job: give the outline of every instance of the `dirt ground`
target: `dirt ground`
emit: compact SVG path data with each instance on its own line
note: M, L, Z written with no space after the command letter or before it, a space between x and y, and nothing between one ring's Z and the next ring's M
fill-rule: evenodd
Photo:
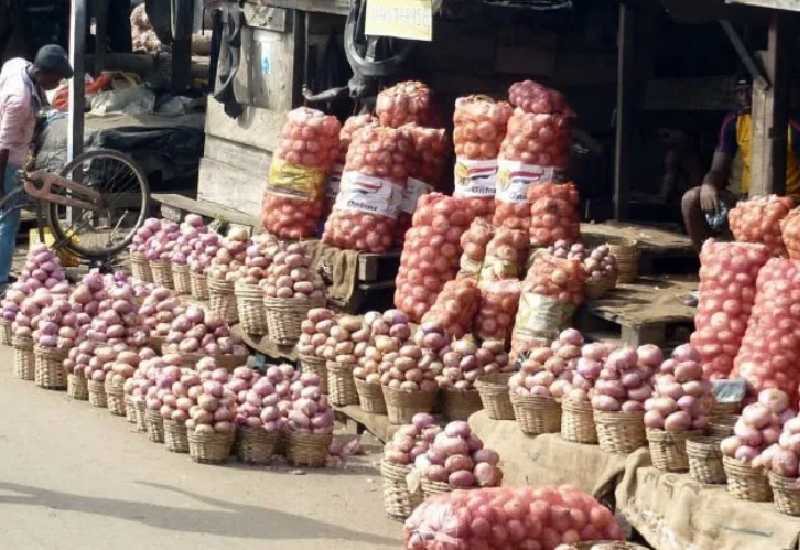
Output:
M99 549L108 550L139 548L181 550L198 549L371 550L400 548L401 525L384 517L380 476L374 464L380 459L375 445L368 456L351 458L345 466L302 470L303 476L290 466L250 467L234 463L224 466L194 465L188 455L169 453L162 445L149 442L143 434L135 433L124 419L111 416L106 409L92 409L87 402L72 401L62 392L43 390L12 376L12 352L0 345L0 398L5 404L0 427L0 549L49 550Z

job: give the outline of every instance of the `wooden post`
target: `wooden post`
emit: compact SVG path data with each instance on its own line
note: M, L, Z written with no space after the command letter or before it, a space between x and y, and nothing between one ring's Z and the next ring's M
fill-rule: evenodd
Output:
M172 31L173 35L172 56L172 92L177 93L182 93L191 86L192 38L194 7L192 0L172 0Z
M110 0L96 0L95 5L95 64L94 68L95 72L99 72L105 69L105 61L107 52L108 44L109 16L109 4Z
M85 74L85 41L87 25L87 15L86 6L87 0L72 0L70 10L69 60L74 70L74 77L69 81L68 96L69 105L68 111L67 146L67 163L82 153L84 142L85 88L84 78Z
M618 15L618 44L616 114L615 178L614 186L614 216L616 220L621 221L627 217L629 191L631 186L632 172L633 166L631 160L632 154L634 123L633 119L635 110L634 99L635 79L635 14L631 6L620 1Z
M785 177L787 161L788 109L790 61L788 48L790 35L788 18L773 11L768 32L768 49L764 58L764 67L768 86L755 84L753 88L753 100L752 113L753 125L750 196L773 194L785 195L786 187Z

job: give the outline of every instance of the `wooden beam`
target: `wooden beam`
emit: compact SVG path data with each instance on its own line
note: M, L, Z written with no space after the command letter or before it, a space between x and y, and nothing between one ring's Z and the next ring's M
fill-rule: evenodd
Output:
M765 89L770 85L768 81L764 76L762 71L758 66L748 50L740 36L730 21L722 20L720 23L740 59L748 71L755 85Z
M631 6L621 1L618 10L618 37L616 120L614 211L614 218L620 221L625 219L627 212L628 194L631 187L633 168L631 160L632 154L634 123L633 119L635 110L634 100L635 80L635 14Z
M82 153L84 142L85 88L84 76L85 72L85 41L87 25L87 0L72 0L70 7L69 59L74 71L74 77L69 81L68 96L67 157L67 163Z

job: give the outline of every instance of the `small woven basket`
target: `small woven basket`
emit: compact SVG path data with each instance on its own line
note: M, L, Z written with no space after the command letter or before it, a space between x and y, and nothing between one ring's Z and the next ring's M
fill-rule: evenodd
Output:
M561 405L553 399L534 396L512 396L512 403L514 407L517 424L522 432L531 435L537 435L547 433L559 433L561 426Z
M107 405L110 413L115 416L126 416L127 412L124 388L124 384L118 384L110 383L106 391L107 397Z
M341 407L351 405L359 405L359 399L353 374L353 367L349 365L329 361L326 363L327 379L327 385L329 400L332 405Z
M633 282L638 278L640 253L637 240L619 237L608 237L609 251L615 256L617 269L617 283L629 283Z
M775 507L779 513L791 516L800 516L800 484L797 478L786 477L773 472L768 472L768 480L774 496L774 503Z
M602 451L609 453L628 454L643 446L647 445L647 437L644 422L644 412L611 412L594 410L595 427L597 432L598 442Z
M377 414L386 414L386 404L382 389L379 383L370 384L361 379L354 378L359 406L365 412Z
M678 473L689 471L689 461L686 449L686 443L688 438L701 435L701 431L670 432L663 430L647 429L646 432L652 464L660 471Z
M483 407L487 412L488 418L496 420L514 420L515 416L514 409L510 398L508 386L508 380L511 376L510 372L483 377L475 382L475 387L479 394Z
M710 411L709 416L712 420L718 418L733 417L738 416L741 412L741 401L729 402L719 402L715 400Z
M33 350L33 339L29 337L12 336L14 375L23 380L29 380L33 381L35 378L35 364Z
M85 376L79 372L67 374L67 396L77 400L81 400L85 401L88 400L88 385Z
M178 264L173 262L171 265L171 269L174 289L177 295L191 295L191 275L189 266L184 264Z
M234 283L218 279L208 278L207 282L208 292L208 302L210 311L217 317L231 325L238 322L238 314L236 300L236 296L234 292Z
M602 297L607 292L615 288L617 280L617 275L614 273L608 274L608 273L601 277L594 279L590 279L585 282L584 288L585 294L588 299L596 299Z
M143 397L139 397L141 398L134 399L135 415L137 432L144 433L148 433L147 411L145 401Z
M149 264L152 274L153 283L159 286L169 289L174 289L174 284L171 267L171 262L164 260L150 260Z
M562 401L561 432L561 438L567 441L586 444L596 444L598 440L594 419L594 413L590 402L578 401L566 399Z
M412 470L411 465L400 465L382 461L380 468L383 482L384 502L385 511L390 518L401 521L405 520L422 500L421 492L412 493L409 489L406 477Z
M286 452L289 462L294 465L300 465L312 467L320 467L325 465L327 460L328 450L333 438L332 434L327 434L300 432L290 432L288 439L288 443Z
M773 497L772 492L767 476L763 470L741 462L729 456L723 456L722 460L726 478L728 492L735 497L743 500L755 502L767 502L771 501Z
M208 300L209 296L208 292L207 279L206 275L203 273L198 273L191 270L190 277L190 281L191 295L195 300L204 301Z
M320 385L321 393L327 395L328 393L328 384L327 375L326 360L312 355L300 355L299 359L302 373L313 373L320 377Z
M2 345L11 346L11 339L12 335L11 326L11 322L0 318L0 344Z
M164 443L164 425L163 418L159 411L153 410L148 408L145 412L145 417L147 426L148 438L152 443Z
M700 483L709 484L724 484L726 480L725 473L722 462L722 455L720 447L721 437L715 436L698 436L697 435L689 438L686 442L686 452L688 457L689 467L689 472L692 479Z
M281 299L264 297L264 304L266 311L268 326L268 339L278 345L292 345L298 341L301 333L301 325L310 309L324 307L325 299Z
M436 495L451 493L454 489L447 483L438 482L432 481L426 477L423 476L420 483L424 500Z
M133 278L143 282L153 282L153 275L151 269L150 264L143 254L139 252L131 252L130 256L131 274Z
M220 464L225 462L229 456L236 436L234 431L225 433L211 432L204 432L198 433L193 430L187 430L187 436L190 456L194 462L204 464Z
M104 381L88 380L88 400L91 406L97 408L107 408L107 396Z
M734 425L739 417L734 415L725 415L714 418L710 421L708 430L711 435L722 437L727 437L734 434Z
M189 453L189 446L187 430L185 423L176 421L169 419L164 419L163 423L164 437L164 442L168 451L176 453Z
M408 391L392 388L388 386L382 386L382 389L386 403L388 419L391 424L409 424L415 413L424 412L430 413L433 409L435 404L437 393L436 391Z
M36 385L45 389L62 390L66 389L67 385L66 374L63 364L66 354L61 350L36 345L33 349L34 359L34 381Z
M135 406L135 402L133 396L126 394L124 399L125 403L126 419L127 423L136 424L137 420L136 421L137 412Z
M248 464L266 464L270 462L273 455L278 437L278 431L267 431L260 427L241 426L237 429L236 444L236 454L240 462Z
M446 420L466 420L474 413L482 409L482 404L480 396L477 390L460 390L452 388L445 388L442 393L443 397L442 402L442 411Z
M267 334L268 330L267 312L264 303L264 294L261 288L256 284L249 284L242 281L237 281L235 285L235 295L239 321L242 329L245 333L255 335L262 335Z

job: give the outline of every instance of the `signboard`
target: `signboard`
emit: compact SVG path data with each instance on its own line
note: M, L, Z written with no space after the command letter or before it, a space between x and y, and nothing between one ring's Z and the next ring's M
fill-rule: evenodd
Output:
M432 41L432 19L433 11L432 0L367 0L365 34L376 36L388 36L412 40L427 41Z
M726 0L727 3L742 4L751 6L783 10L796 11L800 11L800 0Z

